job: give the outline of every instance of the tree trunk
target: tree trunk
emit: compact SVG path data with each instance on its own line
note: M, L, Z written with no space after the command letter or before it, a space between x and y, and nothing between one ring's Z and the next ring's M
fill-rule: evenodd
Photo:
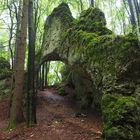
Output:
M83 10L83 1L81 0L79 0L80 4L80 9L82 13Z
M46 71L45 72L45 87L49 86L48 85L48 77L47 79L48 73L48 63L46 61L45 67Z
M138 25L138 31L140 34L140 2L139 2L136 0L134 0L134 5L136 12L137 21Z
M35 74L35 67L34 63L35 59L35 35L36 37L35 32L35 27L33 19L33 0L29 0L29 5L28 12L29 10L28 19L28 33L29 37L27 38L29 38L28 53L28 73L27 90L27 125L30 126L34 125L36 122L36 101L35 84L35 78L34 80Z
M93 8L95 5L95 4L94 0L91 0L90 4Z
M130 20L132 25L133 33L137 34L137 28L136 30L137 26L136 19L134 12L135 13L132 0L127 0L128 2L129 7L130 11L131 16L130 14Z
M46 67L45 65L46 69L45 81L45 85L47 88L48 84L48 74L50 66L50 62L48 62L50 61L46 62Z
M42 67L41 65L39 72L39 87L41 90L42 86Z
M12 76L11 89L12 95L11 93L9 108L11 108L12 104L13 93L15 81L15 62L17 54L17 49L19 45L20 40L19 36L20 30L21 17L22 9L21 10L22 6L21 8L22 2L22 0L19 1L19 6L17 7L15 3L13 3L14 7L14 9L16 17L16 27L17 25L16 29L16 33L15 46L14 54L12 55L14 55L13 58L14 56L13 61L13 71ZM10 109L9 112L8 116L10 117Z
M44 81L45 77L44 71L45 73L44 69L45 67L44 66L44 62L42 65L42 83L41 87L42 91L44 88L44 84L45 80Z
M12 102L10 110L10 119L9 126L10 128L15 126L17 123L21 123L24 119L23 115L22 106L23 95L24 91L23 92L24 78L24 71L25 53L26 43L27 31L28 13L28 0L23 0L22 16L21 21L21 29L18 37L19 39L19 45L17 47L17 53L15 65L15 85L14 92L12 100Z

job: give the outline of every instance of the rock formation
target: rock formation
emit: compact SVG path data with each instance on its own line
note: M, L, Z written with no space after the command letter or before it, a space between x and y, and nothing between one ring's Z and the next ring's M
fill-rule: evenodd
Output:
M100 9L91 7L87 10L82 12L78 19L74 19L67 4L63 3L54 9L51 15L46 20L43 44L41 62L45 61L56 60L60 60L64 62L68 65L71 77L71 81L75 87L76 94L79 101L82 107L90 107L99 111L102 112L103 124L103 138L107 140L116 140L114 139L123 140L137 140L140 136L140 103L138 102L140 98L140 52L138 39L134 35L130 34L123 36L115 35L113 32L106 28L106 20L104 14Z

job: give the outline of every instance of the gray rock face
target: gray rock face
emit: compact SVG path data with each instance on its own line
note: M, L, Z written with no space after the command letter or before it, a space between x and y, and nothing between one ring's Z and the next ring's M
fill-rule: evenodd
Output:
M43 52L42 56L43 58L50 54L57 53L59 57L59 53L58 52L61 47L62 49L62 41L64 37L65 34L70 27L72 23L73 19L72 15L69 8L67 4L63 3L62 4L58 6L60 7L55 8L51 15L47 18L45 26L44 38L43 43ZM65 57L62 55L61 54L62 58L60 59L62 59ZM53 58L56 59L58 58Z

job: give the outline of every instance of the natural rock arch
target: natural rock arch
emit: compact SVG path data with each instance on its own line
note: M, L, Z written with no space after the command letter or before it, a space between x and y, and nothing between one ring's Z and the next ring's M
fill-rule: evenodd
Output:
M92 107L102 112L104 127L104 132L103 137L108 140L109 139L137 139L140 128L138 117L139 115L137 98L140 98L139 93L140 85L139 81L140 73L140 59L139 57L140 53L139 48L138 41L136 37L130 34L125 36L119 36L114 34L113 32L106 28L106 21L103 12L96 8L91 7L87 10L82 12L78 20L74 19L67 4L63 3L56 8L55 8L51 15L46 20L44 36L42 52L42 57L41 61L48 59L54 55L63 60L66 60L71 67L73 71L73 77L76 90L78 96L84 106ZM87 105L89 99L91 99Z

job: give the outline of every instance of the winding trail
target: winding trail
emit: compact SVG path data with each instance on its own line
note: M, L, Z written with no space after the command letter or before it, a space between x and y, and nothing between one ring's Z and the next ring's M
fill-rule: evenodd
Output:
M17 126L17 128L8 132L2 131L0 131L0 140L100 140L102 128L101 130L101 118L95 113L90 113L90 111L84 111L80 110L80 109L70 96L61 96L57 94L55 90L51 89L48 90L40 91L38 91L37 110L37 118L38 124L34 126L36 127L30 128L26 128L25 124L20 124L22 125ZM0 122L5 122L6 125L6 117L4 120L4 117L0 117ZM0 126L0 129L2 129L2 126ZM1 109L0 107L0 113L2 110Z

